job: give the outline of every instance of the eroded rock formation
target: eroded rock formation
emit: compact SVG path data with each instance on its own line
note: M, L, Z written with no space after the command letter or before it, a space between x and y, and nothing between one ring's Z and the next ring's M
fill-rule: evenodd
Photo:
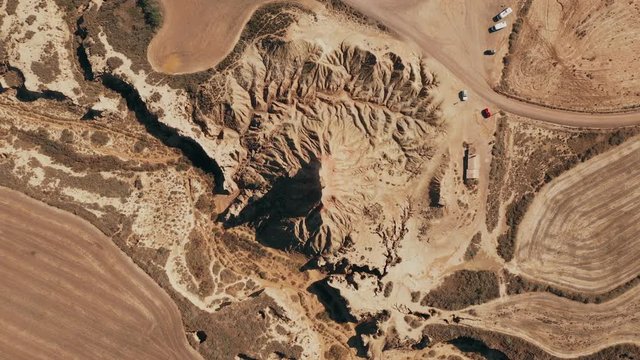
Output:
M247 50L249 54L232 68L215 76L210 83L201 87L196 107L197 121L207 133L215 135L222 151L218 159L227 177L235 181L239 194L229 209L225 220L228 226L249 223L255 226L259 237L277 247L301 249L308 254L318 254L338 249L348 241L359 242L361 237L371 237L385 216L393 216L399 209L389 209L382 214L382 207L389 208L388 197L421 172L423 164L428 161L441 131L437 105L433 101L434 78L417 57L404 59L391 52L377 53L343 41L335 50L306 40L287 41L267 37Z

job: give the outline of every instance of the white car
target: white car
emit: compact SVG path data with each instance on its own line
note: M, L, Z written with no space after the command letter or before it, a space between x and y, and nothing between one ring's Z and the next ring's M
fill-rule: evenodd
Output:
M507 25L508 24L504 21L497 23L488 30L491 32L495 32L500 30L506 27Z
M509 7L503 10L492 19L496 22L503 19L512 13L512 8Z
M468 94L467 90L461 90L459 93L459 97L461 101L467 101L468 99Z

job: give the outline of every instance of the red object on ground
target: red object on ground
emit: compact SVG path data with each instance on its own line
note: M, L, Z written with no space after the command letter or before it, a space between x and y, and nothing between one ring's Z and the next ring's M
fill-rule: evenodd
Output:
M489 108L486 108L482 110L481 113L484 118L488 118L492 116L491 112Z

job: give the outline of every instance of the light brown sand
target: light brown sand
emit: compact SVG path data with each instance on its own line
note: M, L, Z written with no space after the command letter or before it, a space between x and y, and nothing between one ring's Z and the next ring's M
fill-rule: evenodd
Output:
M156 71L173 74L190 73L205 70L218 64L234 47L245 25L255 10L261 6L278 0L219 0L215 1L195 0L161 0L164 11L163 25L150 44L148 51L148 60ZM308 5L312 2L305 0L299 2Z

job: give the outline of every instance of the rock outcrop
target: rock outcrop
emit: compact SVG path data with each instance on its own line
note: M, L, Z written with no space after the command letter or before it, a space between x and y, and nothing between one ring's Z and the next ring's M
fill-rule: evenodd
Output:
M385 216L392 217L399 209L388 209L382 214L382 207L390 207L388 199L401 190L408 180L420 174L422 166L430 157L440 130L438 107L432 99L433 77L417 57L403 59L391 52L379 53L345 42L334 48L326 48L320 43L300 39L288 41L271 37L256 43L234 67L217 75L199 90L196 107L197 122L207 134L216 135L219 148L217 160L228 178L236 184L239 194L228 210L225 224L232 226L248 223L256 227L259 239L276 247L301 250L308 254L318 254L335 250L362 237L376 236L376 229Z

